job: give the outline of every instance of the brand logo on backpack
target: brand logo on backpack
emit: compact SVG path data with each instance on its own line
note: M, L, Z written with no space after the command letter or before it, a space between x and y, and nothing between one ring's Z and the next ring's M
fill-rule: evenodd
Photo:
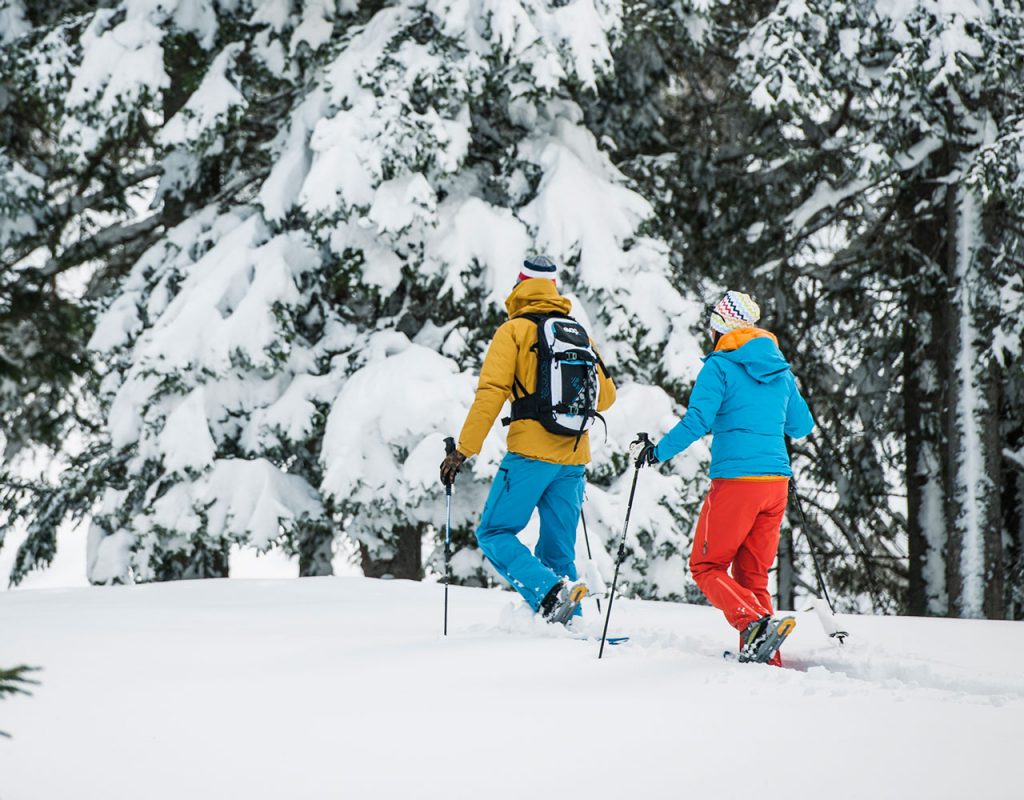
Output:
M526 314L520 316L529 319L537 324L537 386L534 393L529 394L516 376L513 391L512 415L502 420L505 425L519 419L535 419L548 431L556 434L575 437L574 450L578 445L581 436L593 426L595 419L603 419L596 409L599 391L598 369L608 374L591 343L586 330L577 321L567 317Z

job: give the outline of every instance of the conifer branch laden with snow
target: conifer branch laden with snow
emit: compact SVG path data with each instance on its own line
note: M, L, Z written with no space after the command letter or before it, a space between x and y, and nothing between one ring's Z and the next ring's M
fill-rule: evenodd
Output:
M95 450L64 478L93 488L88 570L96 583L225 575L231 546L280 547L300 555L304 575L327 572L341 530L358 543L367 573L421 576L420 543L440 522L433 465L444 434L453 432L469 403L484 343L503 316L502 304L523 255L542 248L569 265L576 312L593 327L620 379L687 381L700 355L689 333L700 313L670 285L667 247L644 231L653 210L629 185L585 124L577 98L593 91L612 65L612 43L624 24L619 3L596 0L560 6L513 2L471 4L466 17L442 2L403 2L380 6L310 4L300 17L269 18L260 7L160 6L128 1L28 35L48 44L29 48L26 70L64 55L60 79L46 87L68 112L50 124L66 142L69 172L103 169L111 152L122 154L123 178L39 203L51 213L87 215L109 193L150 186L150 214L130 210L36 265L43 276L97 256L127 234L147 245L104 303L89 344L100 365L99 395L107 420ZM684 557L689 522L683 496L695 505L697 462L684 462L657 489L668 500L638 522L627 586L653 597L686 595ZM635 416L613 424L608 448L598 454L591 493L595 531L610 540L620 515L622 452L638 422L655 431L672 423L672 402L661 388L625 385L621 401ZM456 493L456 576L486 583L493 577L468 539L479 497L503 452L495 436ZM69 510L74 506L59 489L51 507ZM47 557L21 559L18 576ZM674 569L654 568L668 557Z

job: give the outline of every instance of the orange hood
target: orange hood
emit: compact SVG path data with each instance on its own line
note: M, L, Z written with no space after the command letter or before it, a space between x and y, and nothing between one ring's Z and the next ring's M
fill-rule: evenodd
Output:
M721 336L715 347L715 351L729 351L738 349L752 340L758 338L770 338L778 347L778 341L774 334L758 328L748 327L733 330Z

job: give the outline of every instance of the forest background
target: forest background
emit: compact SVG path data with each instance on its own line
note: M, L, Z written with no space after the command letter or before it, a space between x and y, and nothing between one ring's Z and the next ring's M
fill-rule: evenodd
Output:
M595 546L614 551L631 476L624 449L638 429L662 436L683 411L706 341L707 308L728 287L753 293L800 380L820 427L792 450L806 521L791 507L774 581L783 608L815 589L809 543L819 554L841 610L1024 619L1024 8L1019 2L872 0L754 2L587 0L109 0L0 1L0 543L18 537L11 583L52 562L63 525L88 530L87 577L96 584L227 576L231 548L278 549L296 558L302 575L326 575L348 541L367 576L437 577L444 504L435 479L444 436L456 434L473 395L476 373L523 254L544 250L565 265L561 287L602 347L621 389L605 442L596 434L585 509ZM684 565L706 479L707 449L700 447L644 476L649 499L633 518L621 587L636 597L700 601ZM475 547L471 531L505 445L497 427L455 492L455 577L472 585L498 582Z

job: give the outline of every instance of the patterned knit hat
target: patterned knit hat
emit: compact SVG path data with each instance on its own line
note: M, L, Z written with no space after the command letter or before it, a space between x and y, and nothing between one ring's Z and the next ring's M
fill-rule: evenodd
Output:
M738 328L752 327L760 318L760 308L748 294L730 290L712 311L710 319L710 327L714 330L723 334Z
M530 278L544 278L556 281L558 267L550 258L545 255L532 255L523 262L523 267L518 277L519 282L520 281Z

